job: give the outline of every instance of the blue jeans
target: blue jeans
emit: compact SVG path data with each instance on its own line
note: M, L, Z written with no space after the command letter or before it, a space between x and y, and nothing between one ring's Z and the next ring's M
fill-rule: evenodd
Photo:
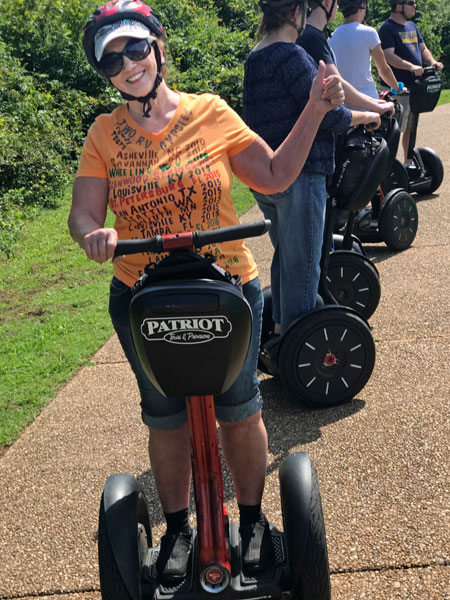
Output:
M177 429L187 421L184 397L165 397L153 386L145 374L135 350L130 328L128 313L132 296L130 287L113 276L110 287L109 310L112 322L125 354L136 377L141 397L142 418L145 424L151 428L163 430ZM257 375L257 365L262 321L263 297L259 279L255 279L243 285L243 294L251 306L253 321L252 334L247 357L240 375L226 392L215 397L215 409L217 418L222 421L231 422L241 421L255 414L261 407L262 402L259 390L259 381Z
M301 173L293 184L284 192L270 195L266 195L253 191L256 200L265 217L271 220L272 224L269 234L274 248L271 270L272 314L274 322L281 324L281 332L284 333L291 323L305 312L314 308L316 303L320 273L320 263L326 208L326 176Z

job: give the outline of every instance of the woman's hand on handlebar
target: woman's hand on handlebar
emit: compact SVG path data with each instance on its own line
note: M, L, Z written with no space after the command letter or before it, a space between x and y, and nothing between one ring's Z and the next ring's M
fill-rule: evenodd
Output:
M352 120L350 124L351 126L362 125L366 125L370 129L377 129L381 124L381 119L379 114L375 112L367 111L352 111Z
M382 98L375 100L378 106L377 110L378 114L389 114L394 115L395 111L395 107L393 102L392 101L388 101Z
M343 88L338 76L334 75L325 78L326 67L324 62L320 60L317 74L312 83L310 94L310 99L314 104L316 108L320 113L325 114L334 108L340 105L344 102L345 97Z
M109 259L113 258L118 239L116 230L109 228L100 228L89 233L84 236L81 244L86 253L87 257L92 260L101 264ZM116 262L123 257L114 257L113 262Z

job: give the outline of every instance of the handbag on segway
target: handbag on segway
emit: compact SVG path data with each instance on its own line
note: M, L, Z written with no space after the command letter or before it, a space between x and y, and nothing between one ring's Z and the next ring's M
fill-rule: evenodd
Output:
M343 239L357 249L342 249L332 251L334 223L337 211L347 211L350 215L367 205L373 195L386 168L388 153L386 140L377 140L363 125L350 129L345 139L331 186L328 193L320 269L319 294L316 308L300 316L281 337L275 351L269 342L273 328L270 287L265 292L265 301L259 367L262 371L280 377L301 404L315 408L324 408L350 400L360 392L371 376L375 361L375 346L366 315L373 312L379 300L379 278L376 270L361 250L359 245L348 229Z
M169 256L145 273L135 286L130 307L130 325L137 354L149 379L165 396L185 395L191 443L194 492L197 520L186 578L171 587L159 581L155 566L160 546L152 547L151 526L145 495L138 479L128 474L116 474L108 478L102 495L99 519L99 565L102 599L107 600L161 600L165 599L204 600L218 594L225 600L283 598L287 593L294 599L330 600L330 578L324 524L316 471L306 452L290 454L282 463L279 470L281 504L284 532L270 526L276 561L271 567L250 577L244 575L241 562L241 545L238 525L230 522L223 501L222 475L214 408L214 394L226 392L238 375L246 358L252 330L252 316L250 306L243 295L239 279L215 266L213 257L200 257L192 251L207 244L262 235L271 223L267 221L210 231L163 236L150 239L118 242L116 255L140 252L170 252Z

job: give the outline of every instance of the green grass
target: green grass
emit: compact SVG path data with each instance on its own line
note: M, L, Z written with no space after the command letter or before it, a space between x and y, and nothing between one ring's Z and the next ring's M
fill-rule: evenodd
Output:
M447 90L442 90L438 104L438 106L442 104L445 104L450 102L450 89L445 89Z
M69 236L67 222L70 201L69 194L58 209L44 211L38 218L24 226L19 242L14 248L12 257L0 257L0 334L2 342L0 349L0 446L8 445L16 438L27 424L31 422L50 399L54 397L60 386L111 336L112 330L107 311L108 288L112 265L99 265L89 261Z
M11 257L0 256L0 399L0 448L11 444L78 368L86 364L92 356L110 336L113 331L107 310L109 283L112 271L111 264L99 265L88 260L81 249L68 235L67 218L70 206L69 192L59 208L42 212L38 218L25 224ZM254 204L252 193L236 179L232 194L239 216Z
M237 210L239 216L246 212L255 204L255 200L252 194L248 188L241 182L237 178L233 177L232 198ZM263 219L263 216L261 212L261 219Z

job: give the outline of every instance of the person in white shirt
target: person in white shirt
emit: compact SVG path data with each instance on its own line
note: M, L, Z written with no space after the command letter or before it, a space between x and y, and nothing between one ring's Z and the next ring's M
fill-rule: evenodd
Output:
M379 95L371 73L371 59L373 58L380 77L391 87L394 93L400 93L404 88L402 83L398 82L385 58L377 31L373 28L363 24L367 14L368 0L339 0L339 9L344 15L344 24L338 26L328 41L335 54L337 68L343 78L351 84L356 90L378 100ZM353 110L357 107L347 106Z

